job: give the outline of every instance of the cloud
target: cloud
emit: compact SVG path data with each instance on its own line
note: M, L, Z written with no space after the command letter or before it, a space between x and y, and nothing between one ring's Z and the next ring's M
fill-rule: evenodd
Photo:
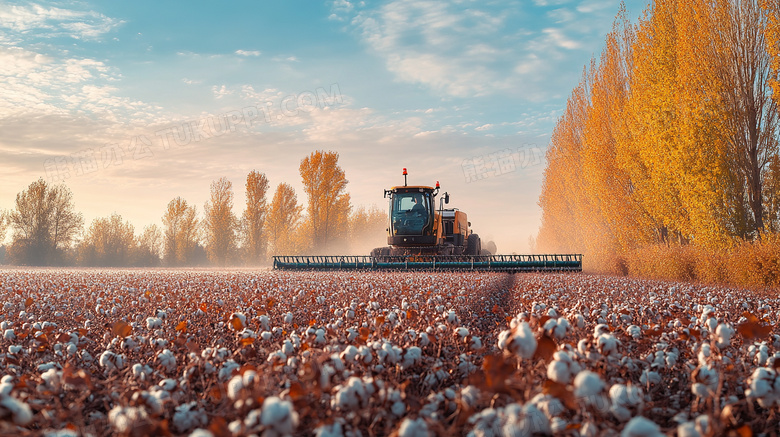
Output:
M0 28L23 35L28 35L35 31L35 37L48 37L69 36L76 39L95 39L109 32L124 22L114 19L94 11L83 11L40 5L41 4L19 5L6 3L0 5Z
M256 57L261 55L262 53L259 51L253 50L249 51L245 50L236 50L235 53L236 55L248 57Z
M616 5L609 6L605 0L535 0L535 5L511 0L482 3L459 1L395 0L378 6L339 2L333 4L331 12L350 24L348 28L363 41L367 48L382 59L387 69L401 82L418 84L443 97L468 98L496 95L510 95L533 101L549 99L562 87L570 87L576 80L580 67L601 45ZM554 8L546 12L534 7ZM559 7L571 2L568 8Z

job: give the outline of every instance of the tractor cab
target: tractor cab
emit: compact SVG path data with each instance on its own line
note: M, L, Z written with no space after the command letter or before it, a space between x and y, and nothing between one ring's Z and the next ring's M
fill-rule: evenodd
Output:
M388 244L392 246L428 246L437 244L437 236L435 206L435 197L440 189L427 186L411 186L405 185L393 187L389 190L385 190L385 196L390 198L388 238ZM405 179L407 174L404 168Z

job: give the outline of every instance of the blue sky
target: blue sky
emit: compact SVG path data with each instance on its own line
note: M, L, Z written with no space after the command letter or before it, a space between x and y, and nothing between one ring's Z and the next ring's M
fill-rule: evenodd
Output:
M88 222L116 211L140 229L159 220L168 202L179 194L202 210L211 181L225 175L235 184L235 213L242 212L244 178L253 168L266 173L274 187L281 182L291 183L304 203L305 199L297 170L300 160L316 149L339 151L355 205L385 207L381 190L401 182L400 168L408 167L411 183L432 184L438 180L451 196L451 205L467 212L476 232L497 242L500 253L527 252L528 237L536 233L542 211L537 207L549 134L590 57L599 55L619 2L596 0L472 1L236 1L224 6L210 2L0 2L0 201L0 208L12 208L15 195L38 177L67 184ZM627 1L630 16L637 17L645 6L644 1Z

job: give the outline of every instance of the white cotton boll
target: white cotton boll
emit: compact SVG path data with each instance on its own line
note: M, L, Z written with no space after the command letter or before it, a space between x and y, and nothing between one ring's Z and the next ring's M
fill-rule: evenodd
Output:
M284 323L287 324L292 324L293 322L293 313L291 312L287 312L284 317Z
M218 379L221 381L227 381L232 376L232 372L240 367L236 362L231 359L224 362L218 374Z
M108 371L118 370L124 368L125 364L125 359L124 355L119 355L107 350L102 353L99 359L99 365L104 368Z
M487 408L469 417L468 421L473 427L472 431L467 435L470 437L495 437L502 436L503 432L501 426L503 412L492 408Z
M168 349L165 349L157 354L157 360L164 369L169 373L175 372L177 368L177 364L175 355Z
M176 380L169 378L167 378L162 380L158 383L158 387L168 392L171 392L175 390L177 386L177 384Z
M8 341L14 341L16 338L16 336L13 329L6 329L4 332L4 339Z
M162 325L162 321L160 318L154 317L148 317L146 320L146 325L148 330L152 330L160 328Z
M722 349L730 345L731 339L735 331L730 324L726 323L721 323L717 328L715 332L717 339L717 346Z
M695 369L692 375L693 384L692 385L692 392L699 397L710 397L714 395L719 383L719 375L717 369L710 365L704 365Z
M711 347L709 343L703 343L697 355L698 361L700 365L706 365L711 357Z
M342 351L340 355L341 359L349 363L350 363L354 362L356 357L359 353L358 349L354 346L353 345L349 345Z
M585 399L587 403L592 403L592 400L597 396L601 395L605 389L605 384L601 379L599 375L588 370L579 372L574 380L575 389L574 393L577 398Z
M641 416L637 416L630 420L626 425L620 435L622 437L665 437L665 434L660 431L660 427L652 421Z
M448 324L455 324L458 322L458 318L456 313L454 310L450 309L444 315L445 318Z
M148 423L149 417L145 410L141 407L125 407L117 406L108 412L108 420L115 431L119 434L127 434L137 427Z
M183 433L198 426L205 426L207 423L207 415L202 411L197 409L197 402L193 401L178 406L175 408L175 412L173 416L173 425L175 430L180 433Z
M523 406L515 403L505 406L505 423L503 427L504 435L512 436L519 435L531 435L542 434L549 435L551 432L549 420L546 415L539 410L533 403L528 403Z
M593 334L593 338L596 339L602 335L607 334L611 333L610 332L608 325L602 323L595 326Z
M780 378L774 369L766 368L761 367L754 370L748 381L749 387L745 394L749 398L755 398L762 407L767 408L771 408L775 406L780 406Z
M21 426L27 426L32 420L32 411L28 404L13 397L6 395L0 395L0 412L3 412L6 418L9 414L14 424Z
M631 385L615 384L609 389L609 394L612 404L610 409L615 417L622 422L628 421L633 416L632 412L641 411L644 402L642 390L638 387Z
M677 437L703 437L701 433L696 429L696 423L692 421L688 421L678 425L677 430Z
M136 362L131 368L132 373L133 377L140 381L144 381L149 378L153 374L153 370L150 366L141 364Z
M363 362L363 363L368 364L372 362L374 357L372 352L370 348L366 347L365 345L361 345L358 349L359 353L360 356Z
M537 345L537 341L533 334L532 330L527 322L521 322L512 331L504 331L499 335L498 344L501 349L507 350L521 358L528 359L532 357L535 352Z
M228 381L227 388L227 392L228 398L234 401L238 399L241 391L244 387L243 382L243 377L240 375L235 375Z
M559 399L549 395L540 393L533 397L530 402L543 412L549 418L560 415L567 411L567 409Z
M461 339L465 339L469 334L469 330L467 328L463 327L459 327L454 330L454 335L460 337Z
M427 424L423 418L418 418L413 420L406 417L402 422L400 427L398 431L398 437L428 437L430 434Z
M41 374L41 379L45 383L37 387L38 391L47 392L59 392L61 385L62 371L54 368L51 368Z
M597 346L601 354L606 356L618 354L618 346L620 345L620 341L611 334L601 334L597 339Z
M315 344L320 345L324 345L327 341L325 335L325 330L321 328L315 331Z
M422 359L422 350L418 347L414 346L407 349L403 356L403 360L401 364L402 369L407 369L415 365L415 364L419 364Z
M459 357L458 370L461 374L465 376L470 374L478 370L477 366L471 362L470 356L462 353Z
M423 332L419 333L419 346L421 347L425 347L429 345L430 344L430 340L427 333Z
M270 323L268 316L264 314L259 317L259 321L261 326L263 330L268 331L270 331L271 328Z
M661 377L659 373L655 371L651 371L650 369L645 369L640 377L640 382L643 386L660 384L661 380Z
M635 325L631 325L627 328L626 329L626 333L630 336L635 340L637 340L642 337L641 336L641 329L639 326Z
M273 337L272 333L268 331L263 331L260 335L261 339L265 341L270 341Z
M72 343L68 343L66 349L66 353L70 356L75 356L78 350L76 344Z
M547 374L548 378L556 382L563 384L567 384L571 381L572 375L570 367L570 362L559 361L554 359L549 364L547 370Z
M268 355L266 362L274 364L277 365L284 364L287 360L287 355L280 351L276 351Z

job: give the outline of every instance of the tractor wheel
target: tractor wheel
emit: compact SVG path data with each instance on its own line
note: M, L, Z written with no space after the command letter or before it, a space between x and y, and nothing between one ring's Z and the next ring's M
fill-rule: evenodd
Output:
M469 235L467 240L466 255L479 255L481 252L481 241L478 235L473 233Z

